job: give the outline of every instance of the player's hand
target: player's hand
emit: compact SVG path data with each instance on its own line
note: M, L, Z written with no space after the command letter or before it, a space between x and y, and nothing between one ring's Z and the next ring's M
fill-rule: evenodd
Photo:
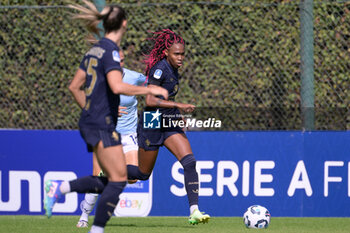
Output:
M177 103L176 105L179 110L185 113L190 113L194 111L195 110L195 106L191 104Z
M124 114L128 114L128 112L124 111L123 110L123 109L127 109L127 107L121 106L119 106L118 111L118 116L121 117L123 113Z
M151 85L146 88L149 88L150 92L150 94L151 94L155 96L159 95L164 97L165 100L169 99L168 98L168 91L165 89L159 86L153 85Z

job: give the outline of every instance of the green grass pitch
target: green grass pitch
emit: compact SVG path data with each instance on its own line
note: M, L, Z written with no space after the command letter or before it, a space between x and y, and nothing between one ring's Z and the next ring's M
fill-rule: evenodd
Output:
M202 224L193 226L188 224L186 217L156 217L134 218L121 218L113 217L108 223L105 230L106 233L186 233L231 233L229 232L239 233L243 232L248 233L264 232L293 233L350 233L350 218L291 218L271 217L270 226L266 229L247 229L244 225L241 217L213 217L208 224ZM74 226L78 222L79 216L52 216L51 220L43 216L25 216L21 215L7 216L0 215L0 233L71 233L88 232L88 229L79 229ZM93 222L93 217L91 217L89 222Z

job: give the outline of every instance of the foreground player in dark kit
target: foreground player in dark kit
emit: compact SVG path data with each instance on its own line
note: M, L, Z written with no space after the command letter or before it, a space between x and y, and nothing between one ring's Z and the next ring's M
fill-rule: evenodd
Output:
M196 171L196 161L189 142L183 130L178 126L163 127L157 128L147 128L147 119L145 119L145 114L152 114L151 122L160 117L160 116L169 118L166 120L178 120L181 111L187 113L194 112L195 105L175 102L175 97L178 91L179 83L179 79L178 68L182 66L185 53L185 41L178 35L169 29L165 29L155 33L153 38L155 42L154 46L146 59L146 75L148 78L148 87L160 86L166 88L169 93L169 101L159 96L147 95L145 111L141 114L138 127L139 155L139 167L128 164L128 179L134 179L147 180L151 174L154 167L160 146L164 146L175 155L182 165L184 169L185 186L190 207L189 224L207 223L211 217L207 214L204 214L199 211L198 204L198 194L199 188L198 175Z
M164 88L158 87L144 87L131 85L122 82L122 69L120 65L119 46L126 29L127 23L125 10L118 6L107 6L100 14L94 4L88 1L84 0L87 7L79 5L71 5L71 7L81 12L76 18L85 20L89 32L98 33L97 25L102 20L105 33L105 37L98 41L85 55L69 87L76 101L82 109L79 125L81 135L87 145L89 152L94 151L100 166L108 177L89 176L70 181L47 180L45 186L45 191L44 206L47 216L51 218L52 210L54 205L62 195L70 192L87 193L99 193L101 194L93 224L91 228L91 233L102 233L107 222L110 218L119 200L119 195L123 190L126 184L127 178L127 172L125 158L122 147L120 134L115 130L118 116L118 108L120 100L119 94L130 95L160 95L167 99L169 93ZM85 91L80 89L85 83Z
M121 140L126 160L126 164L138 165L138 151L137 134L136 136L138 118L137 111L137 104L138 102L135 96L130 96L120 95L120 105L118 122L116 130L121 136ZM88 218L94 207L96 202L99 195L95 193L86 193L84 199L80 205L82 212L81 216L76 226L80 228L88 227ZM147 77L140 73L124 68L124 53L121 49L119 52L120 58L120 65L123 69L123 82L139 86L144 86ZM102 175L95 153L93 153L93 175ZM129 181L127 183L135 183L136 180Z

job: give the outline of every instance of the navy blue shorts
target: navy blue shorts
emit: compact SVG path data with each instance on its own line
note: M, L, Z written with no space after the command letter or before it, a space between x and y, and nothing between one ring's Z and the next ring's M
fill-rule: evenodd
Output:
M138 127L137 135L139 147L142 148L147 151L154 151L159 149L159 147L163 146L166 139L172 135L180 133L184 135L184 131L179 127L169 128L165 130L163 129L143 129L143 127Z
M80 128L80 133L82 137L87 145L87 148L88 152L93 152L93 148L97 145L99 141L102 141L103 143L104 148L114 146L121 145L121 138L120 134L116 131L112 129L98 129L84 128Z

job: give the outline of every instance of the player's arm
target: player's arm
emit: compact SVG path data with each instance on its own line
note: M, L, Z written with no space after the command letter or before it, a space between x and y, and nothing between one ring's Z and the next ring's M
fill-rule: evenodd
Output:
M137 85L140 86L147 86L147 77L144 75L140 73L139 72L139 76L137 81Z
M122 81L122 75L121 71L117 70L113 70L107 73L107 80L109 85L111 89L114 94L120 94L132 96L133 95L160 95L164 97L166 100L168 97L168 92L167 90L163 88L158 86L150 87L139 86L131 85Z
M118 117L122 117L120 116L125 115L129 113L123 110L127 109L127 107L123 106L119 106L118 109Z
M146 98L146 105L150 107L154 107L171 108L176 108L180 109L180 110L188 113L189 112L193 112L195 108L195 106L191 104L180 103L178 102L166 100L164 100L155 96L151 95L147 95ZM149 84L148 87L158 87L155 85Z
M71 93L72 93L74 98L80 107L82 108L85 106L86 102L86 96L84 90L81 89L81 88L84 84L86 80L86 73L82 69L78 69L74 77L69 86L69 89Z

